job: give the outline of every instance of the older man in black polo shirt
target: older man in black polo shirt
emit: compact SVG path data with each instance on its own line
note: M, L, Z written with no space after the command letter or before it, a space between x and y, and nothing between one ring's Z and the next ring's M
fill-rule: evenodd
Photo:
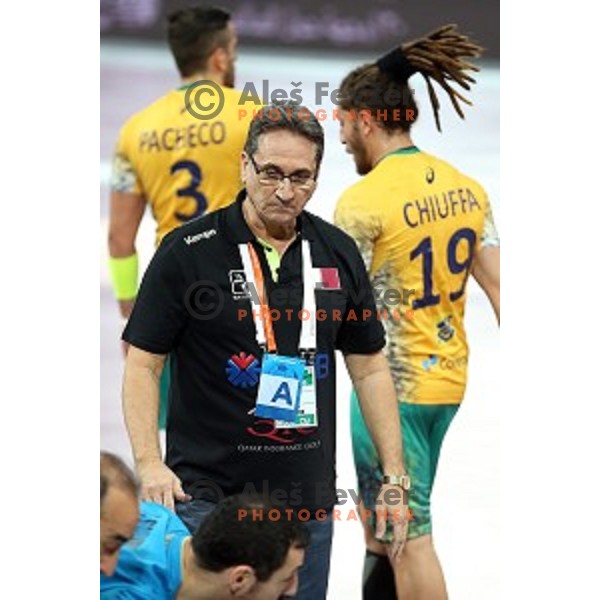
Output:
M232 205L180 227L164 239L146 273L123 339L131 344L124 377L124 411L144 498L173 507L192 530L212 511L217 496L255 490L310 516L311 542L300 577L299 599L325 600L332 533L331 510L335 502L335 349L341 350L358 395L363 415L378 449L385 478L380 496L381 510L396 514L395 547L400 548L406 525L398 500L408 485L403 465L399 419L392 379L383 353L384 339L365 268L354 241L343 232L303 209L315 190L324 144L323 129L309 109L290 103L266 107L252 122L242 159L242 177L245 187ZM171 354L172 384L168 418L166 464L161 460L157 429L159 378L167 354ZM380 519L381 535L386 523Z

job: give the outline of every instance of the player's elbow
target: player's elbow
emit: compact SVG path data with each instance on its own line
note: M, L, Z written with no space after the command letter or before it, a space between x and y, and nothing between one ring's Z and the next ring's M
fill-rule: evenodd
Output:
M126 257L130 256L135 253L135 237L130 235L129 233L117 227L109 226L108 239L108 247L110 256L117 258Z

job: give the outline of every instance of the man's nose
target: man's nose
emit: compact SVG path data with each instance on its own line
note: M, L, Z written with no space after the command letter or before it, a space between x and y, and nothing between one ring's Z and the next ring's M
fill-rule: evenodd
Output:
M292 200L294 197L294 190L289 178L285 177L280 183L277 191L277 196L284 202Z

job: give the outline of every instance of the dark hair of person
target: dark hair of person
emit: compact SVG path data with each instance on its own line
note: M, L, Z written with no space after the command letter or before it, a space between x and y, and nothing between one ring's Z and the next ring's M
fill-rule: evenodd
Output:
M472 106L471 101L450 85L454 83L466 90L470 90L470 85L476 81L466 71L479 71L479 68L463 59L480 57L483 48L471 41L467 36L459 34L455 25L449 24L423 37L397 47L372 64L366 64L355 69L344 78L340 87L341 107L345 110L370 110L387 132L399 129L408 132L418 116L418 110L413 93L408 84L408 80L414 73L420 73L425 80L437 128L441 131L439 112L440 106L432 81L439 85L447 94L457 114L464 119L464 115L459 101ZM393 109L401 109L394 116Z
M252 156L256 153L260 136L271 131L283 130L292 132L304 137L314 143L316 152L315 156L317 173L318 173L324 150L324 134L323 129L313 112L305 106L293 101L289 100L284 102L276 102L264 107L255 115L250 124L244 149L247 154Z
M213 7L198 7L185 8L174 12L168 16L167 37L170 48L181 76L186 77L205 70L210 56L216 48L225 48L230 40L227 29L231 14L221 8Z
M295 513L271 506L268 502L250 496L236 495L222 500L215 509L200 526L194 534L191 543L197 565L202 568L214 572L220 572L233 566L246 565L253 567L258 581L265 581L284 564L290 548L305 549L309 543L309 532L305 525L299 521ZM271 510L279 511L281 519L268 518ZM257 518L260 513L263 518Z
M114 486L130 494L137 498L139 491L139 484L132 470L117 456L109 452L101 451L100 456L100 502L102 508L102 503L109 489Z

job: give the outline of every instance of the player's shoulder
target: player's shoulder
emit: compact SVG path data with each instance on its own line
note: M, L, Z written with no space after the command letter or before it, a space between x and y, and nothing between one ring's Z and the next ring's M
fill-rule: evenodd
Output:
M364 176L359 180L346 188L340 196L336 205L335 214L336 222L345 216L351 216L351 218L372 216L381 213L385 205L385 200L388 196L387 191L389 185L379 172L374 169Z
M163 505L148 501L144 501L140 503L140 518L148 517L152 518L169 517L172 512Z
M175 533L190 534L183 522L176 513L162 505L153 502L143 501L140 505L140 522L148 521L165 523L167 533Z
M304 211L303 215L310 225L317 233L320 238L327 240L328 244L343 253L358 251L354 239L339 227L312 213Z
M225 99L239 104L242 99L243 95L242 91L235 88L222 87Z
M448 161L434 155L424 152L423 153L423 157L431 166L435 171L436 169L442 172L453 175L453 178L459 180L461 185L465 187L477 188L485 193L485 190L479 181L465 173L453 164Z
M337 207L339 208L343 206L355 208L362 203L367 202L371 191L376 183L376 179L373 175L373 170L360 179L346 188L343 191L338 200Z
M156 116L164 114L164 109L172 103L177 97L177 90L171 90L155 100L132 114L124 123L122 127L122 131L130 131L145 127L149 124L155 126Z

